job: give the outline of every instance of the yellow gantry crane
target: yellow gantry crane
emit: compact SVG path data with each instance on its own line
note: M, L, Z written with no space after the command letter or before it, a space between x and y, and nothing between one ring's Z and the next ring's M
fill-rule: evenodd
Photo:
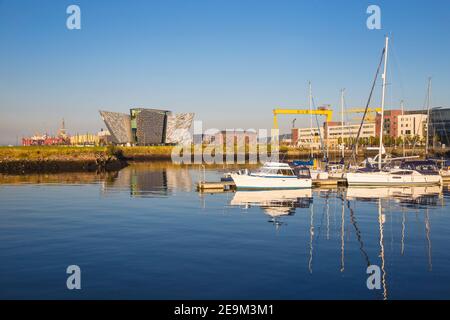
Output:
M364 120L367 121L375 121L375 117L376 113L381 113L381 108L368 108L366 116ZM365 108L351 108L353 109L348 109L343 112L345 113L363 113L365 112Z
M326 121L329 122L333 119L332 118L333 111L328 109L321 109L319 108L318 110L300 109L273 109L273 128L278 130L278 126L277 115L282 114L293 115L298 114L302 114L304 115L309 114L318 115L322 115L326 116Z
M332 121L333 111L329 109L325 108L320 108L316 110L304 109L273 109L273 128L278 130L278 125L277 116L281 114L290 115L294 115L299 114L306 115L310 114L315 115L321 115L326 116L326 122ZM381 108L368 108L365 120L368 121L374 121L375 119L374 115L381 112ZM353 109L348 109L343 112L345 113L364 113L366 108L351 108Z

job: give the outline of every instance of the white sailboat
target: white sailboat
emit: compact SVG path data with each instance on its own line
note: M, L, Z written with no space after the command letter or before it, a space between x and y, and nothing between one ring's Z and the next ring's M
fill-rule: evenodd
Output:
M312 188L312 180L308 170L295 173L293 169L286 163L271 162L267 162L258 172L250 172L247 170L235 172L230 174L235 184L237 189L293 189Z
M442 179L438 172L427 172L415 169L405 169L399 168L397 169L389 169L370 172L359 170L356 172L350 172L346 174L348 186L418 186L439 185L442 183Z
M442 183L442 179L439 173L433 165L425 161L404 162L401 166L394 168L383 166L382 156L384 152L383 139L384 114L387 71L387 64L389 39L387 36L385 40L384 59L384 70L382 76L382 89L381 112L380 137L380 141L378 159L378 169L372 166L352 172L346 173L347 182L349 186L383 186L434 185L438 185Z

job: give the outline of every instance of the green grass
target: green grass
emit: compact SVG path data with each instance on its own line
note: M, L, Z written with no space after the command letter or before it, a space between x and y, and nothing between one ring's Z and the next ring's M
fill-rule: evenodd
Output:
M111 150L117 151L121 151L124 156L127 157L151 155L170 155L173 147L167 146L126 147L116 147L112 148L104 147L86 147L64 146L21 146L19 147L0 147L0 160L41 160L45 159L56 160L70 160L96 158L97 156L102 155L107 156L111 154Z
M94 159L100 155L107 156L120 154L126 158L144 158L148 156L150 160L153 157L170 157L174 146L144 146L122 147L116 147L110 146L106 147L87 147L65 146L20 146L18 147L0 147L0 161L27 160L83 160ZM248 146L238 150L235 145L234 153L249 152ZM285 146L280 146L280 152L287 152L292 150ZM270 153L270 145L268 149ZM191 147L191 152L194 150Z
M151 155L151 156L156 155L169 155L170 157L173 147L171 146L136 146L132 147L117 147L117 149L122 151L123 155L126 157L140 156Z
M0 160L35 160L42 159L65 158L78 158L83 157L90 156L94 157L96 153L104 153L106 149L105 147L82 147L60 146L23 146L19 147L0 147Z

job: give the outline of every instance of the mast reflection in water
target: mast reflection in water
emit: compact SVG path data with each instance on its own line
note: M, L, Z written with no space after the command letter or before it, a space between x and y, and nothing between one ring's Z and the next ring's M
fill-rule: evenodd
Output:
M168 163L136 163L116 173L80 173L20 175L0 175L0 288L0 298L73 298L73 293L65 288L61 279L68 264L78 264L86 276L83 283L83 298L196 299L378 299L450 298L450 221L448 201L450 194L447 187L381 188L366 189L360 188L223 192L198 194L194 188L196 182L204 176L199 167L179 166ZM380 290L368 290L366 269L370 265L380 266ZM210 166L204 173L207 181L216 181L231 168Z

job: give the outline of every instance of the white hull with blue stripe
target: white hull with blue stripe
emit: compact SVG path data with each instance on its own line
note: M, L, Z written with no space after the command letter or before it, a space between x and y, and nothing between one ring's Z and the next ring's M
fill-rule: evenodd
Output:
M254 173L243 172L232 173L231 176L235 184L237 189L253 189L257 190L270 189L303 189L312 187L312 181L311 177L300 177L295 174L288 164L280 163L266 163L259 171Z

